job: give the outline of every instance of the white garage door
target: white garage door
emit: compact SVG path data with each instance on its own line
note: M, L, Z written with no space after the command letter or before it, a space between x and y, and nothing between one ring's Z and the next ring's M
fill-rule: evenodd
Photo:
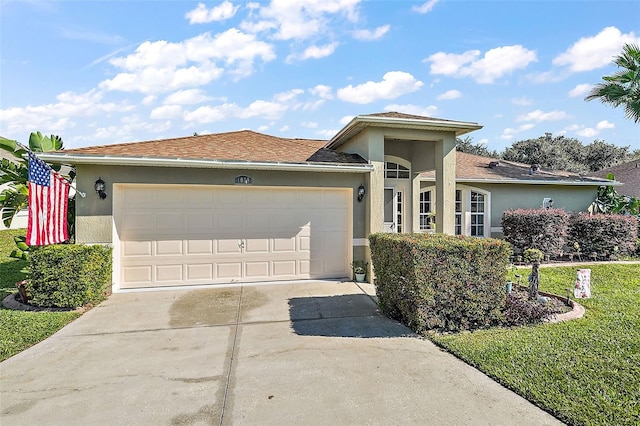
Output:
M114 193L115 253L115 280L120 289L150 287L319 278L339 278L348 276L351 253L351 190L344 189L219 186L115 185Z

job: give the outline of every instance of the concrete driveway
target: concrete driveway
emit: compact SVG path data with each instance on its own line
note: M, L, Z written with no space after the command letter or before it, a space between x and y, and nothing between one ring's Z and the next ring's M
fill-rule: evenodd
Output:
M425 340L414 335L401 324L381 316L370 296L373 286L321 281L290 284L113 294L109 299L45 341L0 364L0 408L2 424L13 425L210 425L340 425L381 424L478 425L531 425L560 424L556 419Z

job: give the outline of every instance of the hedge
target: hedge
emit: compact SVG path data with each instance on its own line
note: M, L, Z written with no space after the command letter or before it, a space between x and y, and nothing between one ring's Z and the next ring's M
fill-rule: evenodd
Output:
M29 297L29 303L35 306L46 307L75 308L89 304L96 304L104 299L111 283L112 257L111 248L99 245L88 246L63 244L31 248L30 265L31 278L27 283L25 288Z
M504 239L510 243L515 253L523 253L526 249L533 248L541 250L545 255L556 256L560 254L565 246L569 223L569 216L563 209L518 209L504 211L502 218L502 224Z
M416 332L434 329L442 331L455 331L481 328L500 323L503 317L507 268L509 264L510 248L508 243L497 239L423 234L383 234L374 234L369 237L372 261L375 272L376 291L381 309L387 316L400 321Z
M585 256L595 252L598 258L608 260L611 255L624 256L633 254L636 248L636 240L638 236L638 220L632 216L601 214L591 215L583 213L571 215L568 240L568 244L571 248L576 242L580 245L580 250Z

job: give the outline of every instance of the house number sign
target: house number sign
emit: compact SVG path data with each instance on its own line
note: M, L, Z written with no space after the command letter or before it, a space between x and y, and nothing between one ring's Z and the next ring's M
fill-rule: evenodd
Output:
M252 177L244 175L241 175L236 177L234 182L235 184L248 185L252 184Z

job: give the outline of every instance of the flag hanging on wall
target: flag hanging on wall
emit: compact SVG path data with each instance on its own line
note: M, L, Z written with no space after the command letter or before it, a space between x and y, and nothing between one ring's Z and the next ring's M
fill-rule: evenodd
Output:
M28 223L26 243L31 246L37 246L55 244L68 240L67 219L68 198L70 183L66 179L57 173L48 165L36 156L33 152L29 151L28 190Z

